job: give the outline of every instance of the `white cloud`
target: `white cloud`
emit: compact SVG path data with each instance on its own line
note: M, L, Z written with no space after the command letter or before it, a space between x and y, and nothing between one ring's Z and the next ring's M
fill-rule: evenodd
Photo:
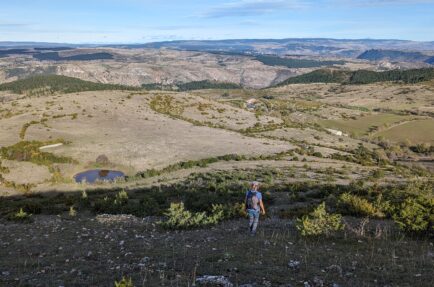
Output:
M312 1L288 0L241 0L233 2L227 2L223 4L218 6L212 7L206 11L201 16L209 18L234 17L239 17L260 15L273 13L281 10L298 9L310 3Z

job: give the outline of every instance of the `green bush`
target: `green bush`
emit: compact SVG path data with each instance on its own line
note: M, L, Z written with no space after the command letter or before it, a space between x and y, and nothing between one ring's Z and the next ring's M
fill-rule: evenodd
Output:
M27 222L31 220L31 214L28 213L23 210L21 207L19 211L11 215L7 218L12 221Z
M420 203L415 199L411 198L407 198L393 216L394 221L398 224L401 229L407 232L412 233L423 233L428 232L433 233L434 223L433 204L432 199L430 203L431 208L425 206Z
M77 214L77 212L73 206L71 206L68 213L70 217L75 217Z
M65 142L61 139L58 140L42 142L40 141L22 141L10 146L0 148L0 156L8 160L25 161L31 162L40 165L44 165L49 166L54 163L76 163L72 158L62 156L58 156L51 153L41 151L39 148L43 146L58 143L63 143Z
M6 174L10 172L9 168L7 167L2 166L2 162L0 159L0 174Z
M367 216L372 217L383 218L384 214L381 210L364 198L348 193L343 193L339 198L339 203L342 209L346 214L358 216Z
M125 190L121 190L123 191L118 192L115 197L114 204L117 205L125 205L128 201L128 195L126 191Z
M97 213L120 214L130 214L138 216L142 216L145 215L144 210L140 203L141 202L130 200L126 191L122 190L117 193L114 198L107 196L101 199L96 200L93 206L93 211Z
M224 209L222 205L213 205L212 211L210 215L205 212L191 212L185 209L184 205L181 201L181 203L172 203L169 208L165 214L167 217L166 221L160 222L160 225L168 229L188 229L208 226L217 224L225 218L225 213Z
M378 170L374 170L371 175L373 177L371 178L378 179L383 178L385 176L385 172L383 170L377 169Z
M429 154L434 153L434 146L426 143L422 143L424 144L419 144L415 146L410 147L411 150L416 153L427 154Z
M134 287L133 283L131 278L129 278L123 277L121 281L115 281L114 285L116 286L114 287Z
M324 235L328 236L336 231L342 230L344 226L342 222L342 216L339 214L331 214L327 213L326 209L325 202L322 202L314 211L308 215L304 216L300 219L297 218L296 227L300 232L302 236L313 236Z

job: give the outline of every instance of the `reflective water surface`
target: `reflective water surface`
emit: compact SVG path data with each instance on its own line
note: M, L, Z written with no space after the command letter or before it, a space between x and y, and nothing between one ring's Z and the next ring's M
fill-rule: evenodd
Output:
M97 169L95 170L89 170L75 175L74 178L77 183L85 182L90 183L94 183L98 181L113 181L117 179L120 179L125 177L124 173L120 171L106 170Z

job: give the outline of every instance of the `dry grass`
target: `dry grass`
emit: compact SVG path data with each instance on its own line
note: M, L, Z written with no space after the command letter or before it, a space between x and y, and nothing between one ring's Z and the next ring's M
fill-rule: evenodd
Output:
M434 144L434 119L428 119L426 120L418 120L405 123L393 127L384 131L375 134L374 136L380 136L395 142L402 142L406 143L415 144L425 143Z

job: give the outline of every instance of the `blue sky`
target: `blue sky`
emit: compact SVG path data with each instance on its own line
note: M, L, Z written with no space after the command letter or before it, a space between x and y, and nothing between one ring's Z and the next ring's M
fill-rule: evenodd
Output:
M434 0L244 0L166 0L162 1L138 0L16 0L12 1L2 1L0 11L0 41L35 41L81 43L139 43L168 40L205 39L262 38L292 38L309 37L407 39L411 40L434 41Z

